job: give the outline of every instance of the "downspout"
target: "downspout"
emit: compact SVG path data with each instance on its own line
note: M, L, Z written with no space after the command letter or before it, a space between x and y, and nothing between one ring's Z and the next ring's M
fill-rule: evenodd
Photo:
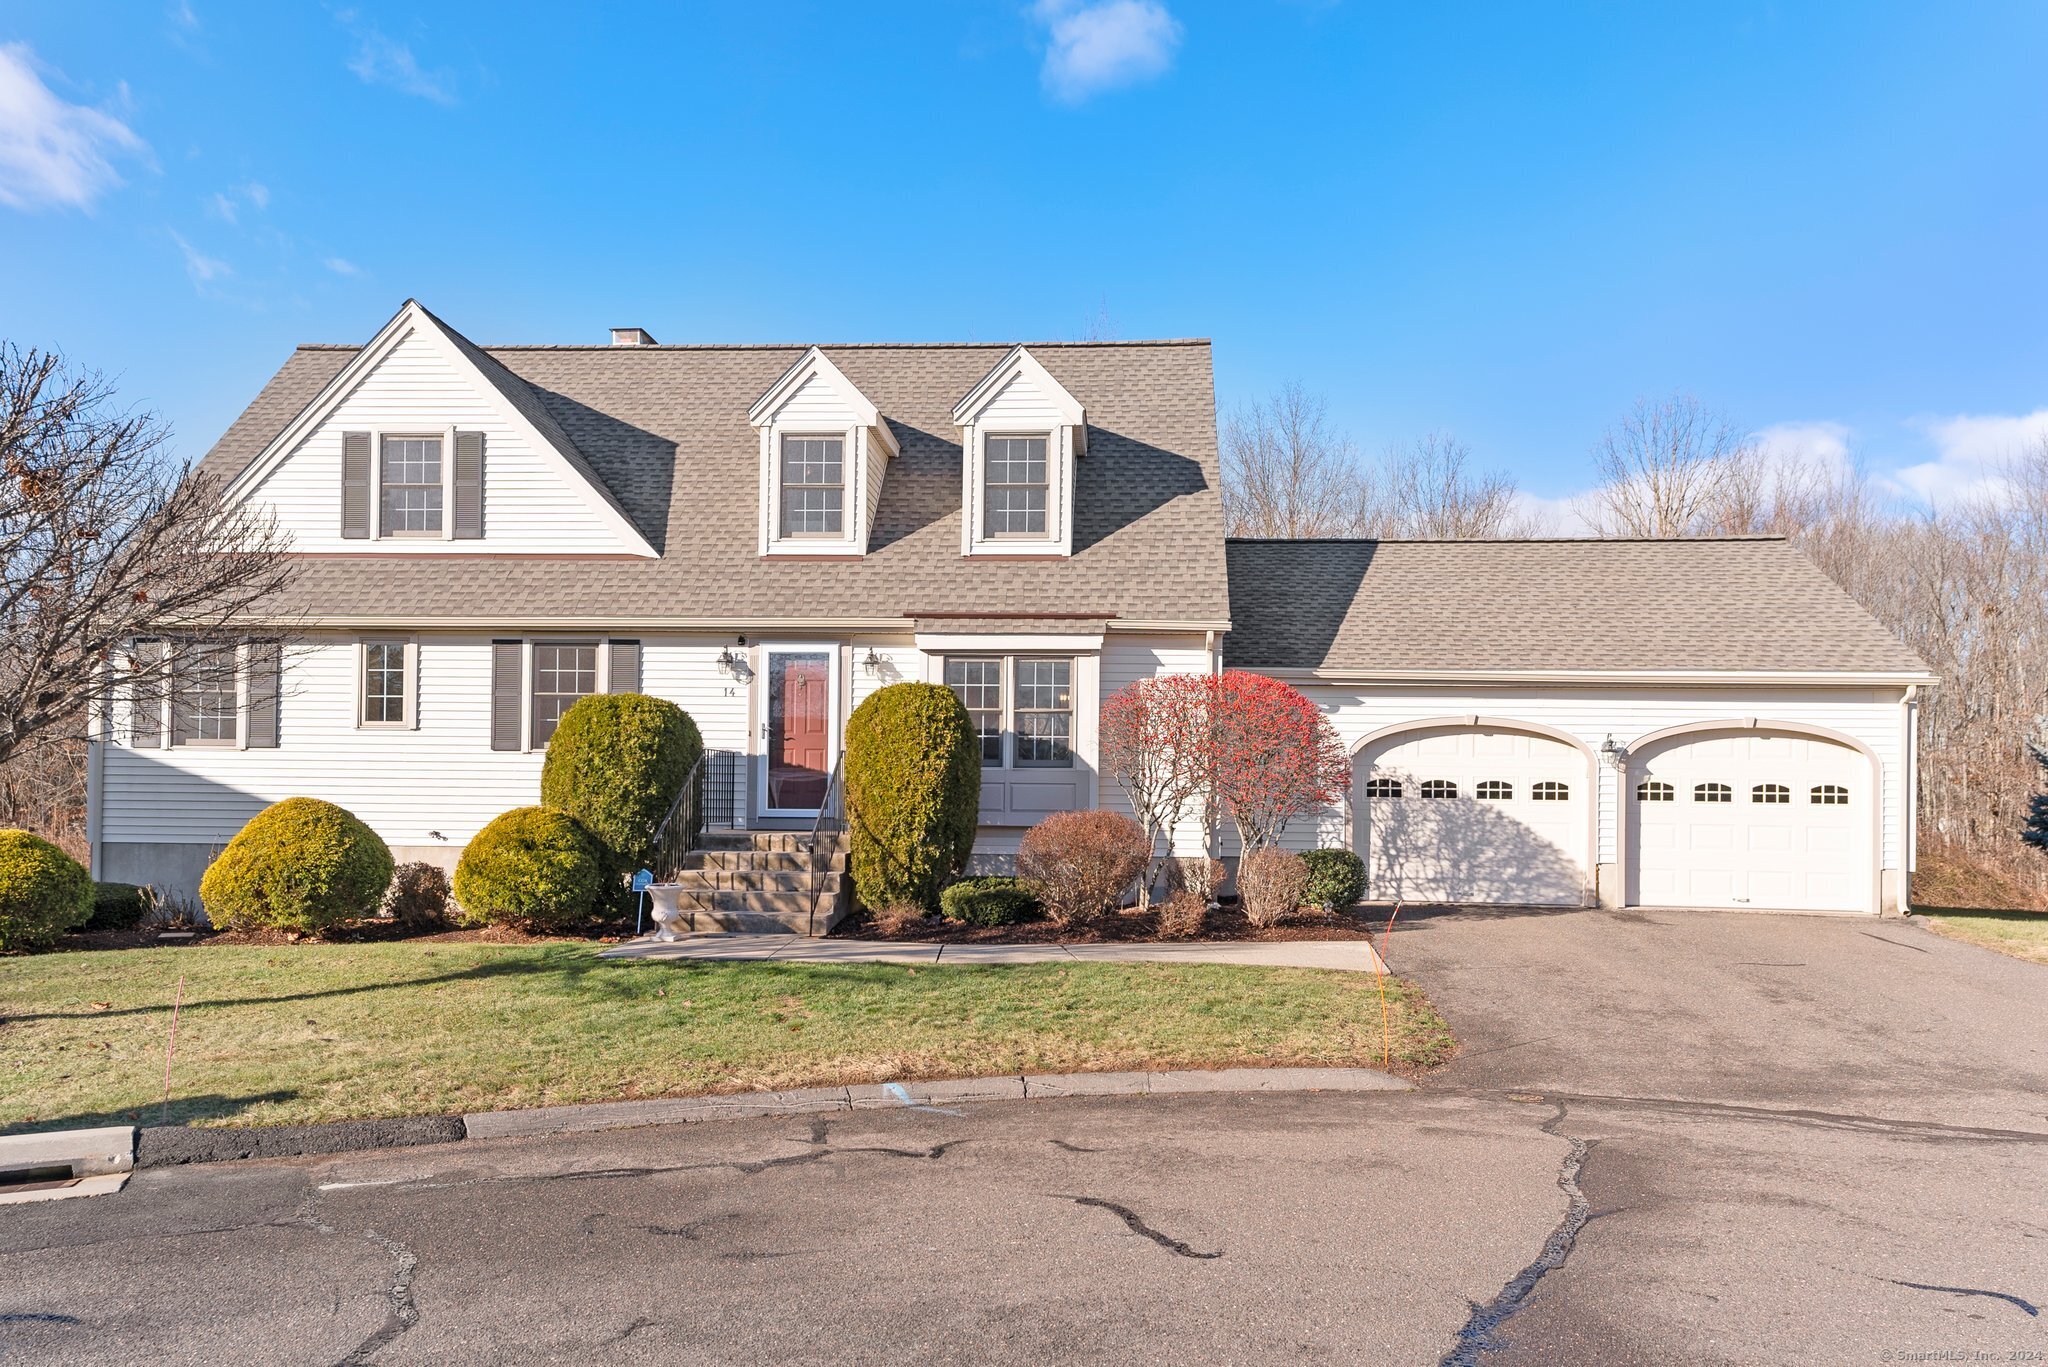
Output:
M111 699L103 695L93 703L89 711L90 720L87 739L86 792L86 834L88 845L89 875L96 880L101 879L104 868L102 852L104 747L111 730Z

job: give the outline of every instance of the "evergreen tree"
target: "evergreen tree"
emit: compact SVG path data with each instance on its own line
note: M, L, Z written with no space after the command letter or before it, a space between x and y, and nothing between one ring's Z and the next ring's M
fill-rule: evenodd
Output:
M2026 819L2021 834L2024 842L2048 855L2048 736L2044 736L2044 742L2029 742L2029 749L2043 772L2044 788L2029 799Z

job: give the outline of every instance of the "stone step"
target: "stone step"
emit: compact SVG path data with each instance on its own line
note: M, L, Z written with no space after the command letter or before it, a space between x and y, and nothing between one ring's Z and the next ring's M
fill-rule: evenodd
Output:
M688 891L731 890L749 892L809 892L813 875L808 869L796 868L758 869L713 868L685 869L677 873L676 881ZM844 860L821 872L826 880L842 878L844 872Z
M795 852L806 848L809 842L809 832L780 831L738 831L719 830L705 832L701 844L703 849L715 851L744 850L786 852Z
M684 858L683 867L689 869L745 870L760 871L800 871L808 868L808 855L802 852L784 851L761 851L750 849L708 849L695 851Z

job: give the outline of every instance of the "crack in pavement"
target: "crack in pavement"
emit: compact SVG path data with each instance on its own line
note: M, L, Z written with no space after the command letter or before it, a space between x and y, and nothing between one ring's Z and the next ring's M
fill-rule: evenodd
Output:
M412 1284L419 1258L406 1246L368 1229L363 1236L392 1255L395 1265L393 1281L386 1293L390 1306L385 1324L338 1362L337 1367L356 1367L367 1362L380 1350L407 1332L419 1322L419 1313L415 1304Z
M2019 1297L2006 1293L1988 1290L1927 1284L1893 1279L1888 1279L1894 1285L1911 1289L1965 1296L1985 1297L2007 1302L2015 1306L2032 1318L2038 1318L2040 1314L2039 1308Z
M1898 941L1866 931L1857 932L1866 937L1901 948L1925 954L1931 951L1925 947Z
M1563 1139L1570 1145L1559 1170L1558 1185L1568 1201L1565 1217L1551 1233L1534 1261L1523 1269L1486 1305L1473 1304L1470 1315L1455 1337L1452 1349L1440 1360L1439 1367L1476 1367L1481 1355L1507 1346L1496 1335L1504 1322L1526 1303L1543 1276L1566 1263L1579 1233L1591 1218L1588 1203L1576 1180L1592 1147L1591 1142L1563 1134L1556 1128L1566 1120L1568 1111L1564 1101L1553 1098L1557 1113L1541 1127L1544 1133Z
M1080 1146L1061 1139L1054 1138L1047 1140L1048 1143L1067 1152L1078 1154L1095 1154L1104 1151L1100 1149Z
M1061 1194L1054 1194L1061 1198L1083 1206L1102 1209L1117 1215L1129 1229L1181 1257L1199 1260L1210 1260L1223 1258L1223 1251L1205 1252L1196 1251L1184 1242L1174 1239L1149 1225L1133 1211L1119 1204L1099 1198Z
M1804 1127L1869 1133L1934 1142L1954 1141L2048 1144L2048 1133L1968 1126L1796 1108L1781 1109L1730 1103L1671 1098L1546 1092L1541 1095L1552 1103L1585 1106L1604 1105L1673 1113L1790 1124Z

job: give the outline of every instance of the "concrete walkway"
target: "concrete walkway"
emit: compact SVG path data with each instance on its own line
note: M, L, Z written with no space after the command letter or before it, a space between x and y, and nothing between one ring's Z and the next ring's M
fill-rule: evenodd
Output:
M602 951L600 957L629 959L774 961L780 963L878 963L978 965L1089 962L1154 962L1223 964L1254 967L1287 967L1376 972L1385 967L1367 941L1191 942L1019 945L966 945L854 939L813 938L791 934L706 933L667 943L644 937Z

